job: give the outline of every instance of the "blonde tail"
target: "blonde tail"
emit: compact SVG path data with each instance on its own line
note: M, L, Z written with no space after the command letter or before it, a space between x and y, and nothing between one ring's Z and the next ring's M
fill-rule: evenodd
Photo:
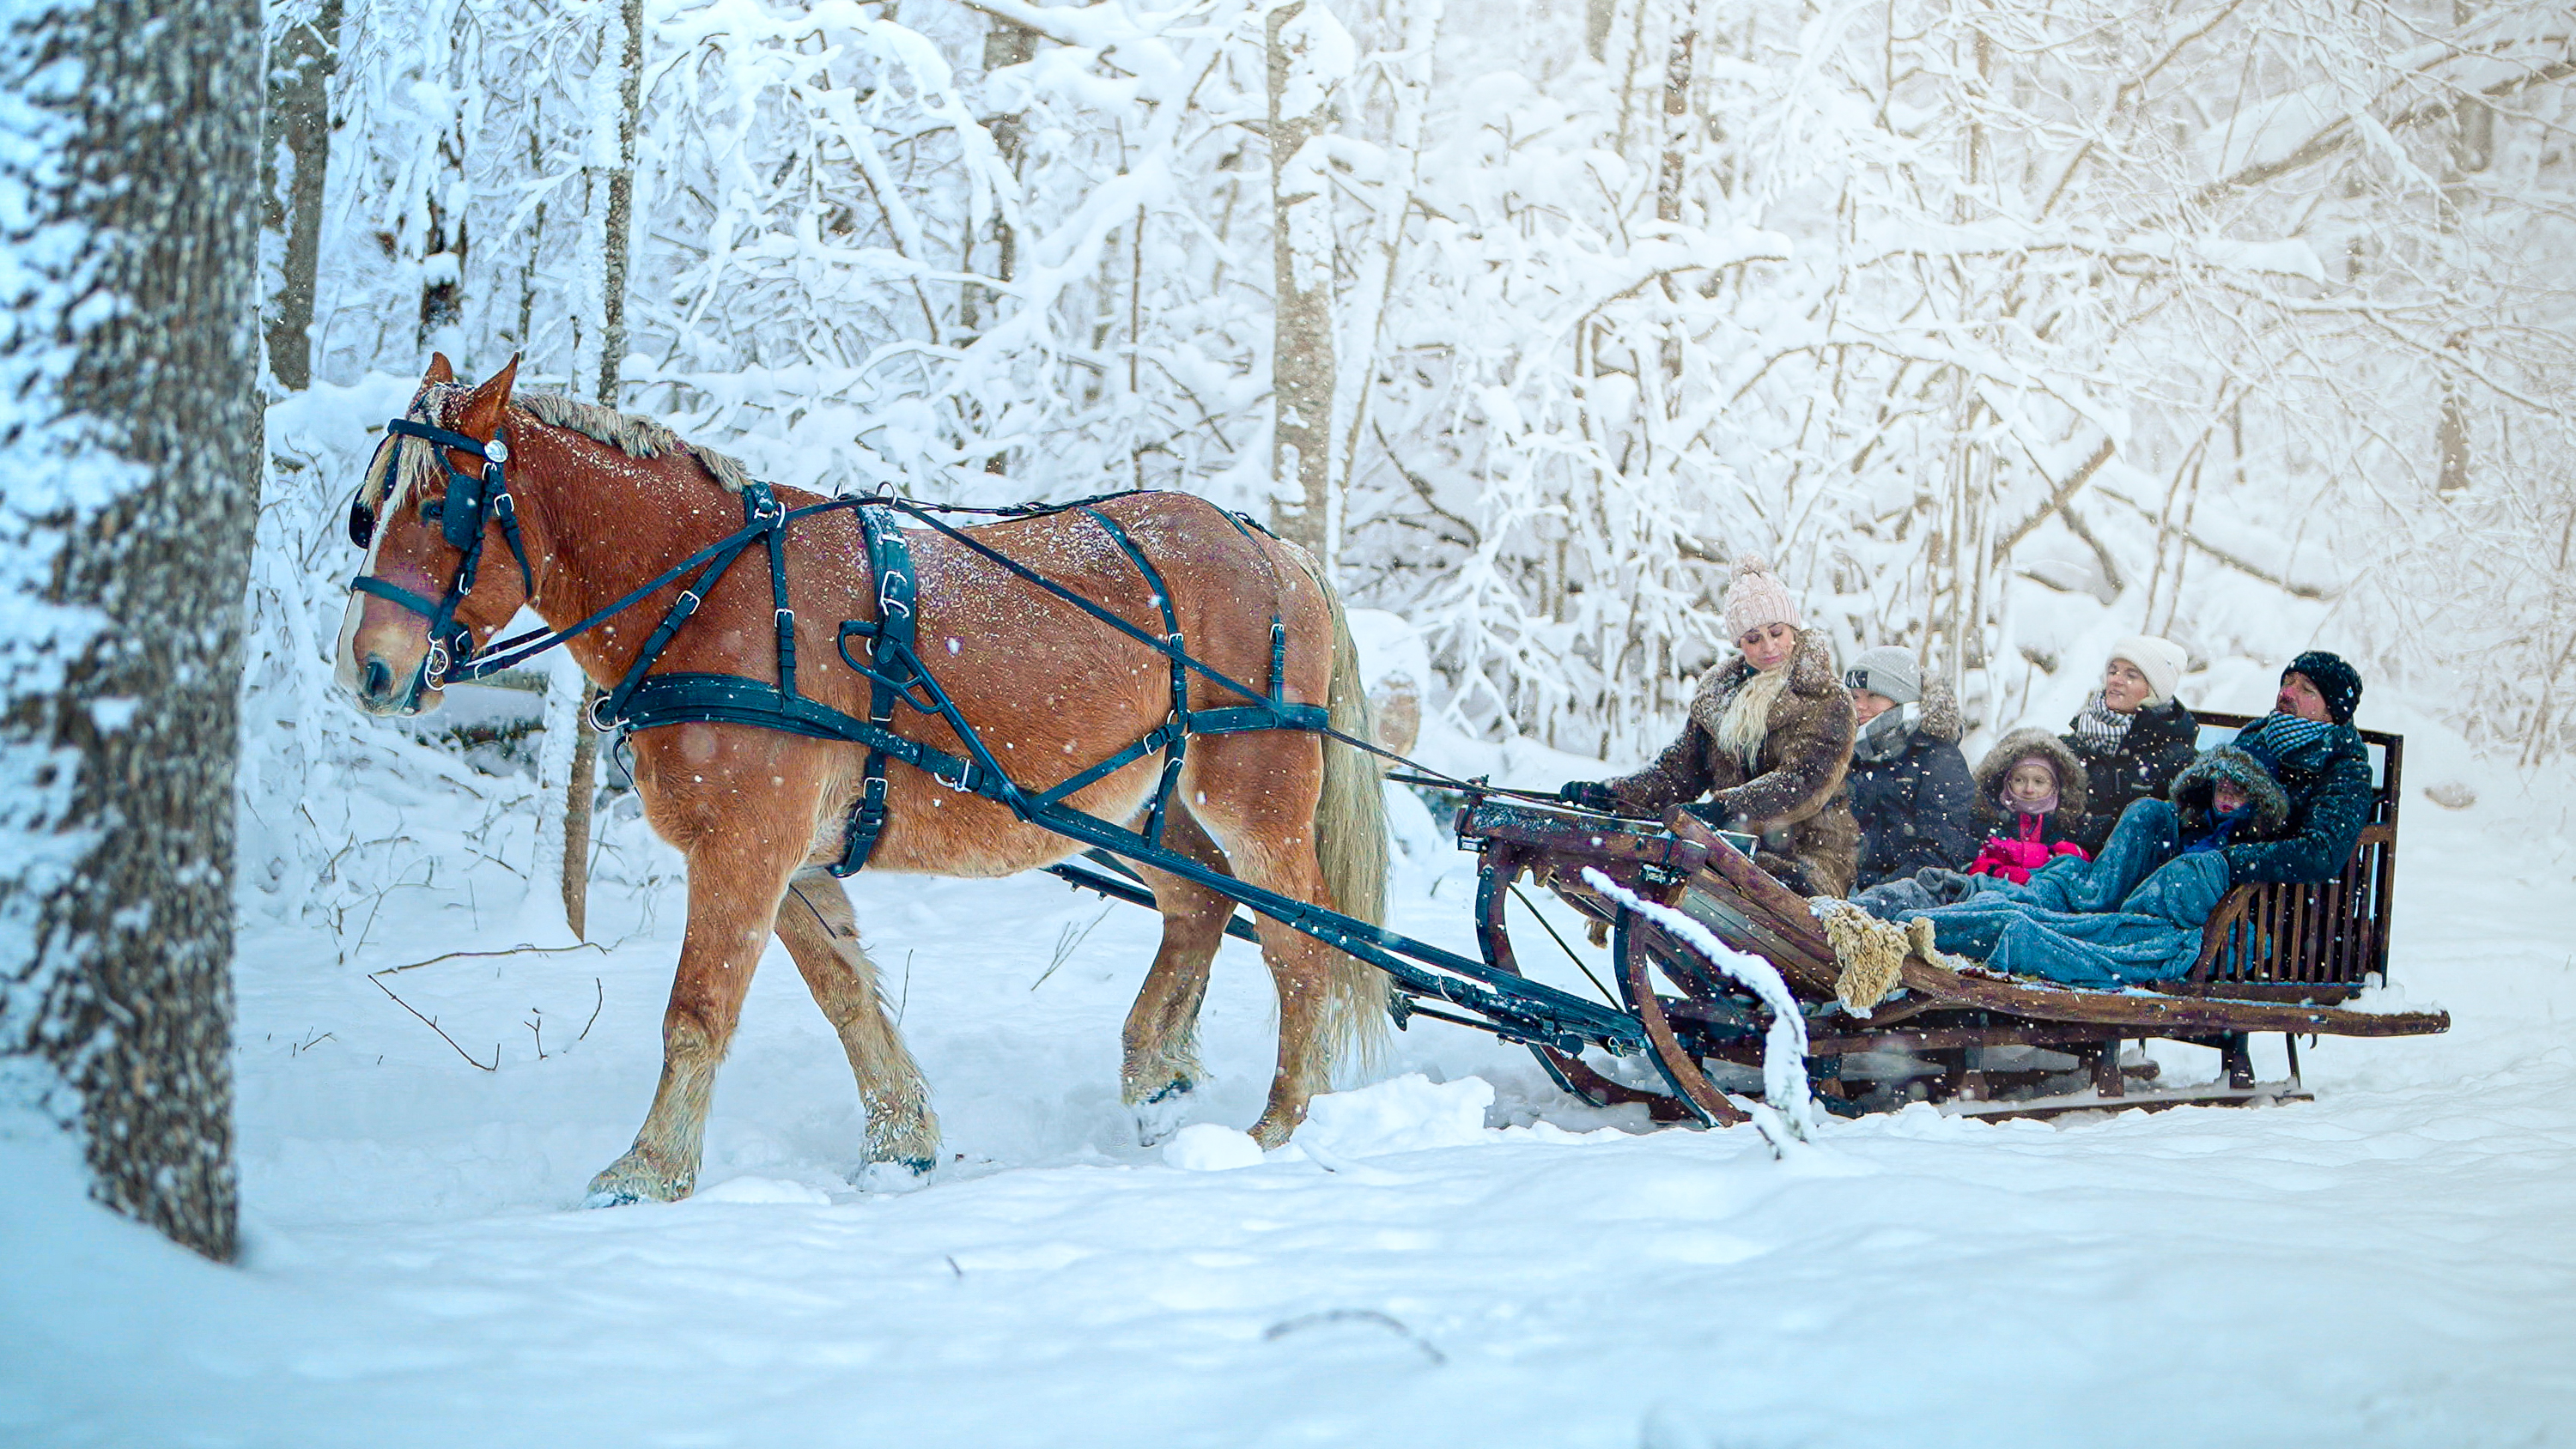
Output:
M1389 848L1381 771L1368 753L1328 736L1323 743L1323 780L1315 817L1317 857L1334 910L1374 925L1384 925ZM1388 1042L1389 979L1377 968L1341 952L1332 952L1322 1033L1333 1065L1354 1064L1365 1072L1383 1058ZM1356 648L1338 594L1318 576L1331 615L1335 649L1327 704L1330 727L1357 740L1376 739Z

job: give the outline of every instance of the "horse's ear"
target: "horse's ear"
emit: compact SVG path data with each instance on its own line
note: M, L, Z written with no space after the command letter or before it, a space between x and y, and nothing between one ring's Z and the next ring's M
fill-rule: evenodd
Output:
M424 384L435 385L442 385L450 383L455 379L451 363L442 352L434 352L424 379Z
M457 430L473 437L486 439L496 436L504 411L509 401L521 355L514 353L508 363L492 377L474 389L464 400L456 420Z

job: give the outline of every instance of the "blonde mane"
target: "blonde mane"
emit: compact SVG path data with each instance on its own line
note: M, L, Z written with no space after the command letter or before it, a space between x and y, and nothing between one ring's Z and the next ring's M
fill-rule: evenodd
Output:
M530 421L574 431L635 458L648 460L684 452L695 458L724 490L738 494L752 477L744 463L729 454L683 440L663 423L546 391L526 390L513 393L512 406ZM388 514L415 490L434 482L438 471L431 446L414 437L387 438L395 450L388 464L381 446L362 495L378 499L370 511ZM426 384L416 398L410 414L445 425L451 406L471 391L465 384Z

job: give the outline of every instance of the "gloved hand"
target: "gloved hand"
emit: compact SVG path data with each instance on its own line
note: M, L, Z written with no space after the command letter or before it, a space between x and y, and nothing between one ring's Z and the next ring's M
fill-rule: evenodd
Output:
M1593 781L1570 781L1559 787L1558 798L1565 803L1583 809L1606 814L1616 813L1617 804L1615 795L1605 783Z

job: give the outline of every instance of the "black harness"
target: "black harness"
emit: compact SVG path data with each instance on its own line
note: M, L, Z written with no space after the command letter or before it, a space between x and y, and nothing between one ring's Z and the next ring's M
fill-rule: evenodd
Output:
M362 575L351 586L429 618L432 648L412 691L490 676L597 627L675 582L684 586L617 685L593 708L594 727L629 731L696 722L740 724L861 745L868 750L863 787L845 826L843 854L831 873L847 877L865 866L887 819L888 761L901 761L948 788L994 800L1020 819L1090 847L1092 856L1124 857L1190 881L1386 971L1398 983L1397 1020L1414 1010L1412 996L1431 996L1484 1016L1484 1026L1508 1038L1577 1051L1588 1040L1623 1054L1649 1045L1638 1022L1624 1013L1337 912L1266 890L1165 847L1160 840L1189 737L1277 730L1316 733L1376 754L1385 751L1330 727L1327 707L1284 699L1285 630L1274 601L1268 690L1255 690L1187 653L1169 591L1156 567L1121 526L1092 505L1128 494L1107 494L1070 504L980 508L925 505L892 496L845 496L789 510L759 481L743 486L744 525L564 630L533 630L477 653L454 611L473 586L486 522L497 522L526 577L526 558L506 480L506 446L401 418L389 430L439 445L451 486L440 516L445 538L465 553L457 575L439 602ZM1167 721L1133 743L1042 792L1015 783L926 666L916 649L916 576L901 522L918 523L1167 658L1173 704ZM842 621L837 640L842 663L870 680L870 717L862 720L804 696L797 688L796 620L788 597L784 547L789 529L801 519L846 508L857 515L877 582L878 619ZM1128 557L1148 584L1161 616L1159 636L1026 567L935 515L940 511L1021 517L1081 511ZM719 673L650 671L713 587L755 543L764 545L772 584L778 683ZM1069 796L1159 750L1167 757L1141 833L1068 805ZM898 705L945 720L967 752L957 757L894 731ZM1192 672L1245 703L1193 711L1187 691ZM445 447L478 453L487 460L481 476L464 474L445 463ZM1258 525L1239 514L1218 510L1247 539ZM864 660L850 650L853 638L866 642Z

